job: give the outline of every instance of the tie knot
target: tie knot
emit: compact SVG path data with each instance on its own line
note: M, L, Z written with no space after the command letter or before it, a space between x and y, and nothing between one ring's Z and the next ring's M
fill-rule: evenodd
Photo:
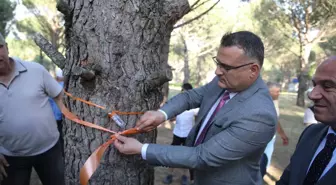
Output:
M331 133L330 132L327 136L326 147L331 148L333 150L335 149L336 145L336 135Z

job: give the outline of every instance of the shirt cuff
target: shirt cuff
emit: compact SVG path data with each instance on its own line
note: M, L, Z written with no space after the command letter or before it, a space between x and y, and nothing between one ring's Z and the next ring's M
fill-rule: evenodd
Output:
M168 116L167 115L163 110L159 109L158 111L159 111L164 114L165 118L165 121L168 120Z
M147 149L149 145L150 144L145 143L145 145L144 143L141 149L141 155L144 160L146 160L146 155Z

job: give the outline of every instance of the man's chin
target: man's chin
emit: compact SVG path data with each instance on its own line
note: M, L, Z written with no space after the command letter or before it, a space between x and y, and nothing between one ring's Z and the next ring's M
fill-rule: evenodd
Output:
M227 88L227 85L223 83L220 81L218 81L218 86L221 88Z

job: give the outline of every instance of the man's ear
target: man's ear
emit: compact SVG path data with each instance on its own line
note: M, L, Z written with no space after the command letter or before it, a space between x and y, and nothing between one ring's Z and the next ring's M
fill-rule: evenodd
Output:
M6 46L7 54L9 54L9 50L7 42L5 45Z
M258 64L254 63L254 65L253 63L250 69L251 73L252 72L250 76L251 80L252 79L259 75L260 70L260 66Z

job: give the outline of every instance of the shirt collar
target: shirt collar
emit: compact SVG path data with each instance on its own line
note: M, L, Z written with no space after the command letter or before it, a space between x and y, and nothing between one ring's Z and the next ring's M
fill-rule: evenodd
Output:
M229 97L230 95L230 99L231 99L239 93L236 92L230 92Z
M24 65L20 60L15 58L11 58L15 63L15 73L17 74L22 72L26 72L27 70L27 69Z
M336 135L336 132L329 126L328 132L327 135L331 133Z

